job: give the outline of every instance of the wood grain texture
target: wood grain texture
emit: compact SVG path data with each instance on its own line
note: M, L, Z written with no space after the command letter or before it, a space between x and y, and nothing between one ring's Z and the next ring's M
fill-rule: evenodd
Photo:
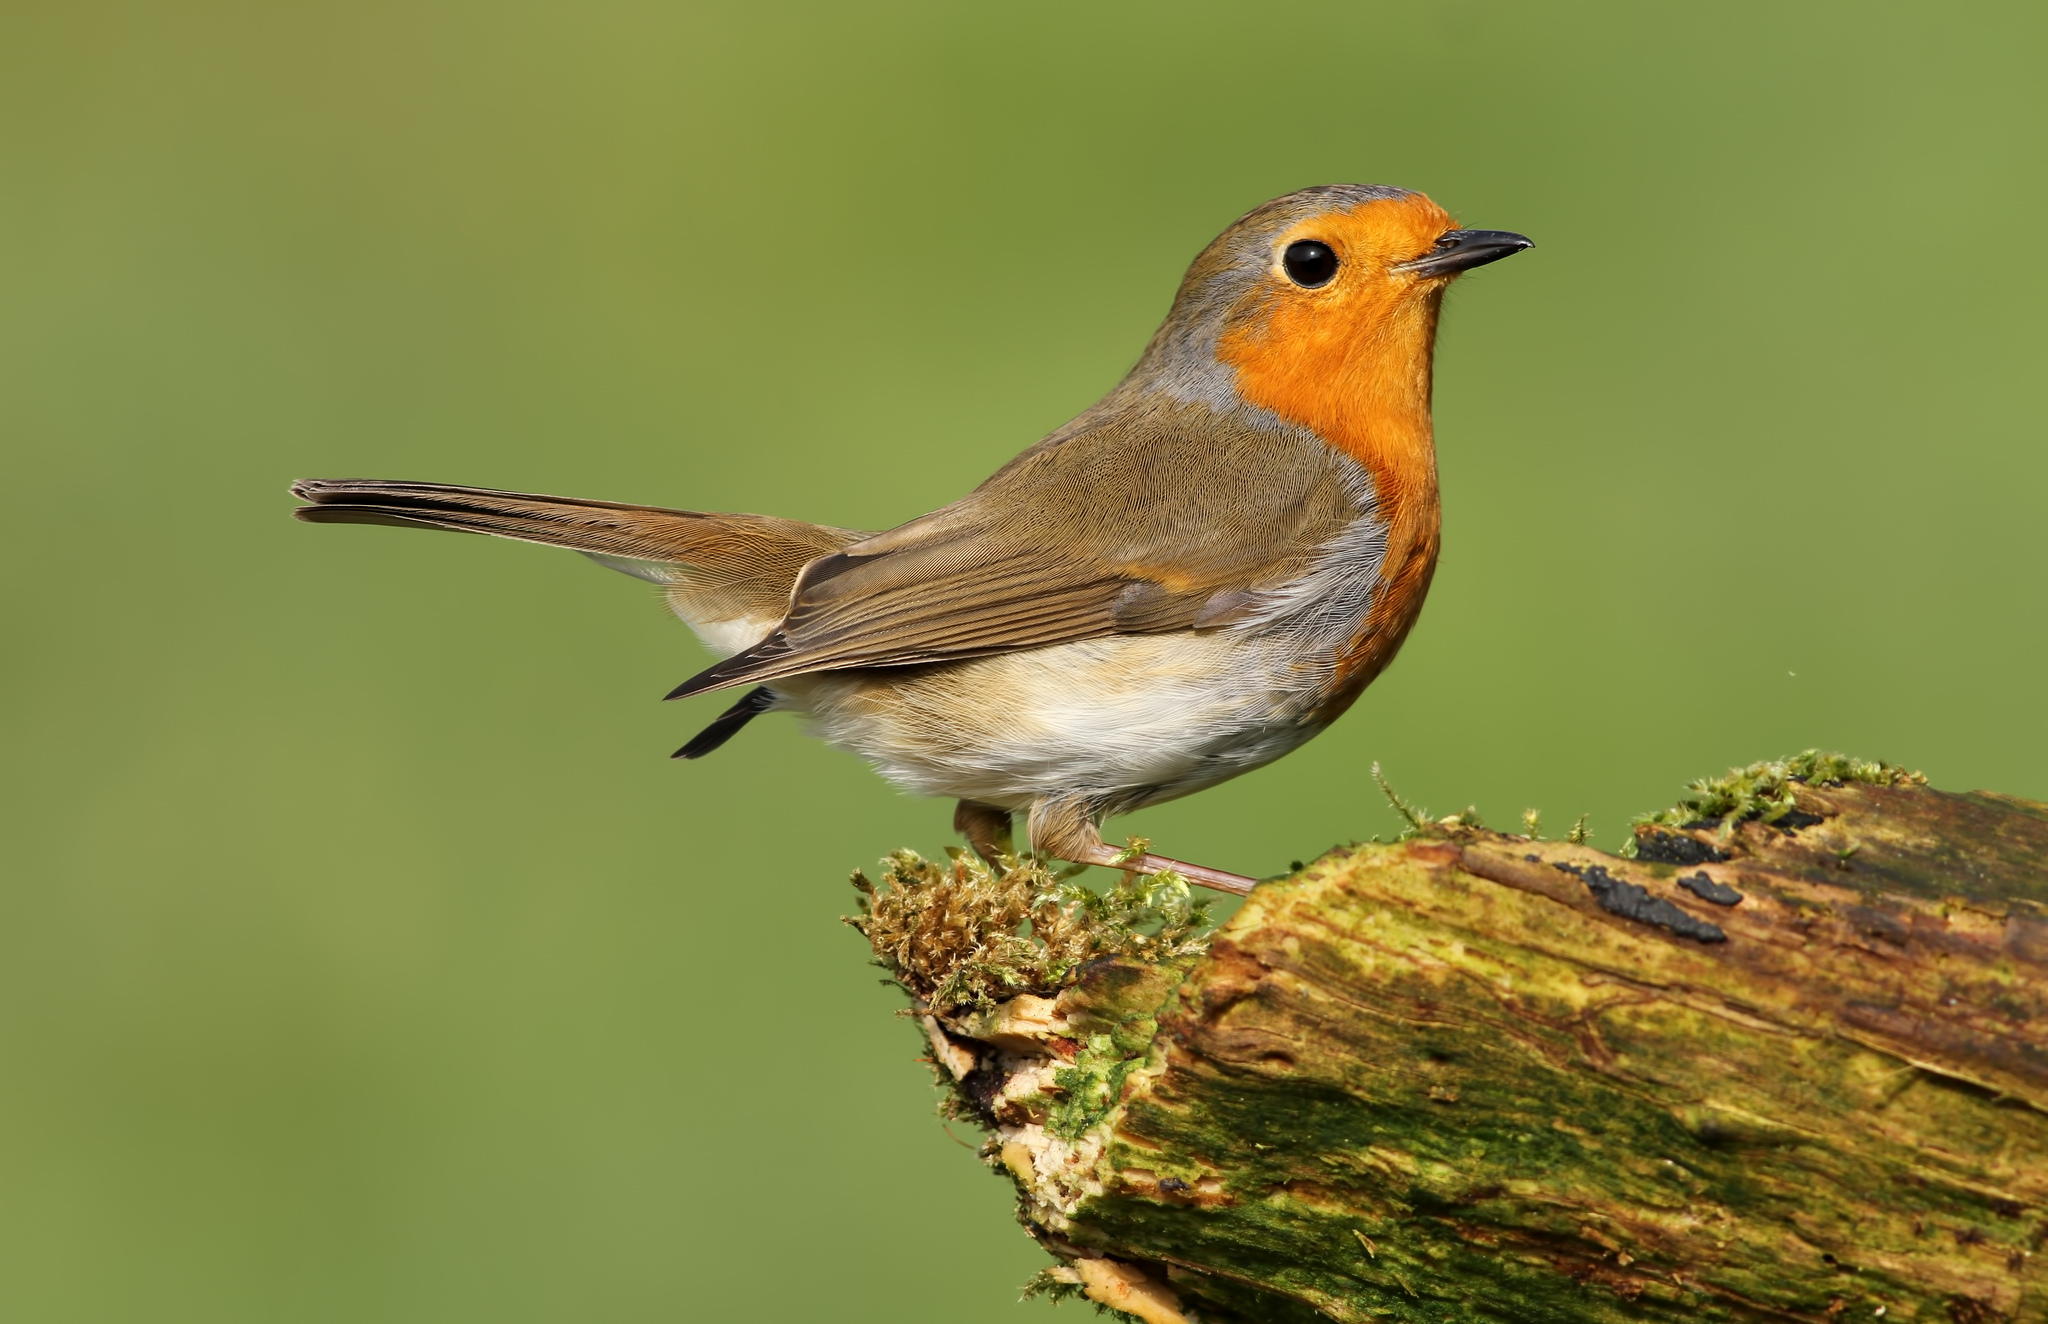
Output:
M1139 1281L1169 1284L1184 1320L1621 1321L2048 1321L2048 872L2048 805L1904 786L1799 786L1796 831L1752 823L1646 830L1645 859L1461 828L1333 853L1291 878L1261 886L1200 958L1163 967L1101 962L1059 994L1037 1054L993 1053L964 1021L947 1024L950 1042L976 1055L958 1091L994 1133L988 1151L1017 1185L1024 1224L1064 1262L1108 1259ZM1078 1292L1102 1276L1059 1270Z

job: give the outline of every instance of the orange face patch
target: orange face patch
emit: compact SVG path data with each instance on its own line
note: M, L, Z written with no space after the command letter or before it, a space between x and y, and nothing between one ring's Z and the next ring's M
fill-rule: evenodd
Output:
M1394 268L1431 251L1438 237L1455 226L1455 220L1423 195L1375 201L1301 221L1276 237L1267 285L1254 306L1240 315L1218 343L1218 358L1236 368L1240 396L1316 433L1361 461L1385 484L1400 488L1419 476L1411 466L1423 460L1434 477L1428 422L1431 355L1443 278L1414 276ZM1328 284L1313 289L1294 284L1280 266L1287 245L1304 240L1321 241L1338 255L1338 271Z

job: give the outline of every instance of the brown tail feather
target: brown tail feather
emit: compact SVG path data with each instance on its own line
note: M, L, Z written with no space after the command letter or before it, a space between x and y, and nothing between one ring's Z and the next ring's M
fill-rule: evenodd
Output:
M754 618L779 619L797 575L808 562L867 536L858 532L765 516L699 512L436 484L369 480L302 480L293 484L292 494L310 503L293 511L302 522L382 524L478 533L576 550L598 558L657 563L677 612L692 621Z

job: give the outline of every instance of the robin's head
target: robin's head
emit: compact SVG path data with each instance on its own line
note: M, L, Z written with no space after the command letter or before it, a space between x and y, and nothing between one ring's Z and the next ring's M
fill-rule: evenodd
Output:
M1248 402L1338 440L1345 416L1406 406L1427 409L1430 356L1441 293L1458 274L1532 246L1528 238L1507 232L1460 229L1454 219L1423 194L1384 186L1334 185L1301 190L1256 208L1228 229L1197 258L1184 280L1171 313L1139 365L1138 376L1176 396L1222 408Z

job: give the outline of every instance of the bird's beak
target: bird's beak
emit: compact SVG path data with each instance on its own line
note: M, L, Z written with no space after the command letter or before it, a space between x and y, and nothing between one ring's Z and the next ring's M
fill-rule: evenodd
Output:
M1496 261L1532 247L1532 241L1521 234L1502 231L1461 229L1448 231L1438 238L1434 250L1419 258L1395 266L1393 270L1421 276L1451 276Z

